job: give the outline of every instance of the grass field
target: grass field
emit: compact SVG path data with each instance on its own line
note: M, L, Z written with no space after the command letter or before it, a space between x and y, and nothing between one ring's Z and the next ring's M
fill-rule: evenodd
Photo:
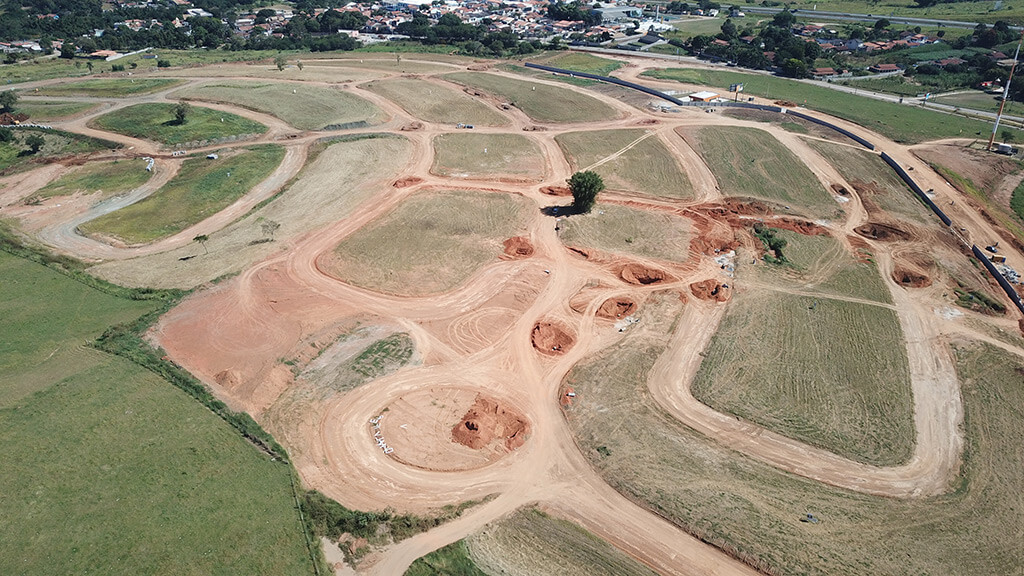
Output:
M233 104L275 116L297 128L307 130L319 130L328 126L358 123L373 124L384 120L385 114L371 103L346 91L292 83L277 83L234 81L219 81L184 89L171 94L173 98L219 102Z
M545 171L545 160L539 146L528 137L518 134L489 134L465 132L441 134L433 139L435 157L431 171L436 174L446 176L480 178L510 175L514 177L537 181L543 179Z
M284 149L275 145L263 145L241 150L236 154L224 154L219 160L213 161L202 158L193 158L184 162L177 175L160 190L136 203L83 224L79 228L86 233L115 237L129 244L145 243L176 233L222 210L268 176L280 163L284 155Z
M337 394L342 394L370 381L388 374L409 363L414 353L414 343L407 333L381 333L380 329L372 326L363 326L343 335L304 367L298 378L316 390Z
M86 78L92 75L83 64L83 59L70 60L58 58L28 60L14 66L0 66L0 81L10 84L56 78ZM160 49L159 53L160 59L168 61L175 66L206 64L224 62L234 62L264 59L270 61L277 53L251 51L209 50L178 50ZM135 75L147 72L163 73L174 69L157 69L157 59L143 59L143 53L124 57L115 62L96 65L96 72L109 72L114 63L124 65L129 69L134 63L137 68L131 69Z
M481 571L476 565L471 557L465 540L460 540L437 550L416 560L406 572L404 576L490 576L485 572Z
M43 122L70 117L94 108L99 104L84 102L47 101L37 100L20 100L17 106L17 111L29 115L31 122Z
M464 192L445 192L413 196L392 212L351 235L335 248L331 271L347 282L370 289L387 293L418 296L448 291L462 283L483 265L496 259L502 252L502 240L522 232L529 204L518 196Z
M144 95L170 88L181 83L181 80L148 78L130 79L105 79L92 79L76 82L57 84L41 87L32 95L55 96L83 96L101 98L120 98Z
M993 23L999 20L1004 20L1013 24L1020 24L1024 19L1024 9L1020 6L1005 4L998 10L993 10L995 3L979 0L950 3L940 3L923 9L914 0L886 0L880 3L869 0L830 0L826 2L816 2L812 0L793 2L790 7L805 10L817 9L815 10L881 15L891 15L935 19Z
M978 91L974 92L935 97L931 100L937 103L992 112L997 112L999 106L998 95L988 94ZM1004 109L1004 114L1019 116L1024 114L1024 107L1021 103L1008 100Z
M466 540L469 556L484 573L548 576L653 576L654 572L574 523L554 517L534 508L526 508L518 511L511 516L490 524Z
M73 169L68 173L37 191L35 196L42 198L71 195L76 193L87 194L99 193L107 197L133 190L148 181L152 174L146 171L144 161L125 160L120 161L92 163Z
M671 24L674 30L675 34L669 34L670 37L676 37L685 39L700 35L709 35L713 36L721 33L721 26L726 22L724 18L691 17L683 16L677 20L673 20ZM743 20L734 20L734 22L740 22Z
M639 210L617 205L604 203L588 214L575 215L561 220L559 236L563 243L619 253L635 254L643 257L661 259L679 262L687 260L690 237L690 220L669 214Z
M718 180L722 193L726 196L752 197L792 207L792 211L814 217L833 216L839 211L838 206L811 171L801 160L767 132L758 129L735 127L704 127L694 130L678 130L703 158Z
M622 67L624 63L611 59L601 57L586 53L576 52L562 52L551 58L543 59L543 65L581 72L605 76Z
M1024 459L1024 429L1020 426L1024 396L1016 370L1024 369L1020 360L990 347L970 345L956 349L956 369L962 384L967 442L961 477L945 496L903 500L865 496L790 475L736 453L678 423L651 402L645 376L662 352L682 304L670 296L647 303L639 330L627 334L624 342L581 361L567 378L579 396L566 417L579 445L597 471L617 490L710 543L725 548L755 564L783 573L868 575L879 574L1017 574L1024 568L1024 543L1015 527L1024 525L1024 470L1017 464ZM798 522L808 512L816 514L822 523L813 525Z
M485 126L505 126L509 124L509 119L488 105L460 90L437 84L427 84L420 80L404 78L391 78L367 83L364 87L394 102L416 117L428 122L455 124L461 123Z
M894 311L876 306L768 291L738 292L704 358L691 388L695 397L719 411L734 414L782 434L859 461L877 465L897 465L909 459L914 445L913 405L909 379L909 366L899 324Z
M170 145L176 145L190 142L211 141L234 136L261 134L267 131L267 127L259 123L232 114L198 106L192 106L185 124L178 124L175 119L175 105L168 103L135 104L98 117L89 123L98 128L133 137L151 140Z
M394 55L380 54L374 54L369 56L364 55L360 58L344 58L333 60L306 60L306 64L315 67L340 67L373 70L379 70L383 72L397 72L403 74L431 74L453 70L452 66L441 63L424 62L415 60L420 60L423 55L419 54L405 54L399 62Z
M650 77L724 89L733 83L744 83L744 93L756 96L788 100L853 122L898 142L915 143L930 140L960 136L969 137L989 130L988 125L983 122L912 106L880 101L819 86L771 76L728 71L675 68L664 70L652 70L644 74Z
M693 188L683 169L664 145L656 136L650 135L626 150L619 156L608 161L593 169L601 175L608 188L639 192L654 196L677 198L690 198L693 194ZM556 141L562 149L574 170L583 170L623 150L645 135L646 131L638 129L567 133L556 136Z
M865 199L876 204L883 210L896 216L909 218L918 223L931 224L934 220L934 216L885 162L877 155L861 149L809 139L807 144L824 157L840 174L847 182L860 181L870 184L874 183L878 193L866 195Z
M6 174L20 171L29 167L36 161L43 161L50 158L89 153L101 150L117 148L117 144L57 130L43 130L20 128L14 130L14 141L7 143L0 143L0 174ZM28 137L36 133L44 138L44 144L38 153L30 154L29 149L25 142Z
M0 505L0 573L7 574L218 574L239 573L310 574L311 563L293 503L287 464L271 461L209 410L152 373L125 360L84 346L111 324L132 319L155 307L156 302L128 300L105 294L40 265L0 252L0 267L6 279L0 286L0 329L4 334L0 356L0 438L8 451L0 475L4 491Z
M445 79L489 93L511 103L535 121L545 123L561 123L584 122L612 119L619 116L618 112L610 106L592 97L563 88L524 80L518 80L492 74L473 72L462 72L444 75Z
M932 91L933 89L912 82L902 75L858 80L856 79L839 81L838 83L859 89L870 91L887 93L905 96L913 97L919 94L925 94Z

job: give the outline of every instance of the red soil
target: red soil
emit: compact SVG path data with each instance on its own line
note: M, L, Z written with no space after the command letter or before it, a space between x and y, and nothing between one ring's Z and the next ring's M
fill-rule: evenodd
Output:
M892 276L897 283L907 287L917 288L930 286L932 282L931 278L922 272L912 267L906 267L898 263L894 268Z
M883 241L892 241L907 240L912 237L909 233L896 227L876 222L869 222L854 229L855 232L866 238Z
M714 300L718 302L724 302L729 300L731 293L731 288L725 286L715 279L708 279L700 282L691 283L689 287L694 296L703 300Z
M540 192L547 195L556 196L572 196L571 190L567 187L561 186L547 186L541 188Z
M650 268L638 263L629 263L622 267L619 275L625 282L636 285L647 285L656 284L661 282L675 280L670 275L663 271L658 269Z
M400 129L402 131L415 131L420 130L424 127L422 122L415 121L408 124L403 125Z
M527 238L517 236L505 240L503 244L504 246L504 253L507 257L514 258L523 258L532 256L534 252L534 248Z
M423 182L423 179L418 177L407 177L396 180L392 185L396 188L403 188L418 184Z
M632 299L623 297L611 298L602 303L596 313L596 317L615 319L626 317L631 315L637 310L637 305Z
M478 394L475 402L452 431L452 440L467 447L478 450L486 447L496 441L502 443L507 450L511 451L523 445L529 432L529 425L521 414L503 407L495 400Z
M531 333L531 342L535 349L542 354L552 356L561 355L568 351L575 343L575 338L568 329L561 325L551 322L540 322L536 324Z

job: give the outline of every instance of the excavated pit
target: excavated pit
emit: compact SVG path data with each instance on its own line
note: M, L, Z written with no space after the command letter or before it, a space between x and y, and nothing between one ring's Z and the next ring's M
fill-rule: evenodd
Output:
M899 228L881 223L873 222L869 222L854 229L856 233L866 238L881 241L899 241L911 239L911 235L907 232Z
M670 275L662 270L652 268L636 263L630 263L623 266L619 273L621 279L630 284L639 285L651 285L674 280Z
M604 301L596 312L596 316L602 318L615 319L619 319L627 317L633 314L637 309L637 305L631 298L619 297L617 298L610 298Z
M415 185L423 182L423 179L418 177L406 177L397 180L393 183L393 187L398 188L403 188Z
M516 411L501 405L498 401L479 394L474 403L459 422L452 429L451 440L475 450L480 450L494 444L501 444L508 452L523 445L529 432L529 425L523 416Z
M534 327L531 333L531 342L535 349L542 354L550 356L556 356L561 355L568 351L575 343L575 336L565 327L557 323L551 322L539 322Z
M714 279L707 279L703 281L692 283L689 286L691 292L696 298L704 300L711 300L719 302L723 302L728 301L731 295L731 288Z
M534 255L534 248L527 238L517 236L506 239L503 243L505 256L512 258L525 258Z

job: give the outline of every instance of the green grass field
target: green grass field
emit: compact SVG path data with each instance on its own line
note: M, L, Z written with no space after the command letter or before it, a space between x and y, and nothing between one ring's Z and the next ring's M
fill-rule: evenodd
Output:
M674 29L675 34L668 34L669 37L676 37L685 39L700 35L709 35L713 36L721 33L721 26L725 23L725 18L718 18L694 17L682 16L679 20L674 20L670 23ZM734 22L740 22L743 20L734 20Z
M999 10L993 10L996 3L978 0L950 3L941 3L924 8L912 0L885 0L880 3L869 0L830 0L826 2L816 2L812 0L803 0L790 4L791 8L854 13L859 14L890 15L946 20L953 20L992 23L1001 20L1020 25L1024 20L1024 7L1004 3Z
M863 90L888 93L903 96L913 97L921 94L925 94L933 91L933 89L913 82L901 75L859 80L856 79L839 81L838 83Z
M368 83L363 87L393 101L414 116L428 122L454 124L460 123L487 126L505 126L509 124L509 119L490 106L458 89L436 84L427 84L420 80L405 78L390 78Z
M545 171L545 160L539 146L531 139L520 134L492 134L467 132L442 134L434 138L435 157L431 171L438 175L458 177L484 178L510 175L514 177L537 181L543 179Z
M861 193L862 199L876 204L883 210L896 216L909 218L918 223L930 224L934 222L934 216L887 164L876 154L856 148L810 139L806 142L827 160L847 182L859 181L870 185L874 193Z
M100 194L107 197L131 191L148 181L152 174L146 171L144 160L124 160L120 161L92 163L73 169L68 173L37 191L35 196L42 198L71 195L76 193L87 194Z
M17 111L29 115L30 121L37 122L43 122L70 117L94 108L99 105L93 103L83 102L48 101L36 100L20 100L17 106Z
M935 97L931 101L937 103L990 112L997 112L999 107L999 101L996 99L1001 95L994 95L978 91L966 93ZM1019 102L1008 100L1004 108L1004 114L1019 116L1024 114L1024 106Z
M173 98L218 102L233 104L275 116L299 129L318 130L329 126L359 123L368 125L382 121L386 115L371 103L346 91L317 86L312 86L295 83L277 83L242 81L218 81L184 89L171 94Z
M758 129L737 127L704 127L696 129L682 129L678 130L703 158L718 180L722 193L727 196L752 197L792 207L792 211L814 217L833 217L840 211L837 204L806 165L769 133Z
M693 187L682 168L672 154L656 136L652 134L614 158L594 168L602 177L608 188L639 192L653 196L676 198L692 198ZM583 170L625 149L646 133L641 129L565 133L556 136L556 141L562 149L574 170Z
M80 228L84 233L115 237L129 244L145 243L174 234L220 211L242 196L264 179L279 165L284 155L284 149L275 145L262 145L241 150L236 154L226 154L214 161L200 157L187 160L173 179L160 190L134 204L82 224Z
M584 122L612 119L619 116L618 112L610 106L592 97L567 89L529 81L508 78L492 74L473 72L461 72L443 75L445 79L489 93L511 103L535 121L545 123L561 123Z
M405 573L404 576L490 576L485 572L481 571L476 565L471 557L465 540L461 540L436 550L416 560Z
M744 83L744 93L767 98L789 100L808 107L861 125L897 142L916 143L929 140L961 136L970 137L991 129L983 122L908 105L885 102L822 87L771 76L727 71L674 68L645 72L645 76L723 89L734 83Z
M225 422L167 382L121 358L85 346L111 324L131 320L156 307L157 302L128 300L105 294L36 263L0 252L0 269L6 279L0 286L0 330L4 335L0 348L0 439L8 449L0 479L4 489L0 507L0 573L9 574L310 574L311 563L293 501L287 464L273 461L249 444Z
M1024 393L1017 370L1024 369L1020 359L988 346L960 344L956 350L956 368L964 396L966 448L961 476L946 495L928 498L894 499L861 495L790 475L735 452L677 422L651 401L645 380L661 352L683 305L669 295L649 302L642 312L641 330L627 332L625 341L581 361L567 377L578 395L566 417L580 447L601 476L623 494L701 538L763 568L782 573L867 575L880 574L1014 574L1024 569L1024 541L1013 527L1024 525L1024 470L1018 464L1024 457L1024 429L1020 425ZM808 512L816 514L822 521L815 526L798 522Z
M604 76L608 75L612 72L622 67L623 63L612 59L596 56L592 54L577 52L560 52L553 57L542 60L544 65L576 71Z
M387 293L420 296L448 291L461 284L482 266L496 259L502 252L502 241L523 231L529 204L520 197L494 193L444 192L413 196L389 214L361 229L344 240L335 248L333 261L330 265L333 273L347 282L370 289Z
M33 95L54 96L81 96L101 98L120 98L144 95L168 89L181 83L181 80L149 78L129 79L112 79L102 78L44 86L33 92Z
M734 414L775 431L850 458L875 465L897 465L909 459L914 443L913 406L909 378L909 366L896 313L884 308L823 298L798 296L769 291L758 293L740 291L735 297L692 383L693 396L719 411Z
M90 122L94 127L133 137L152 140L169 145L175 145L192 142L209 141L235 136L261 134L267 131L267 127L259 123L232 114L192 105L185 124L177 124L175 117L175 105L167 103L151 103L139 104L117 110L96 118Z
M587 247L609 252L635 254L643 257L661 259L679 262L684 261L688 255L690 236L690 221L681 217L663 213L639 210L612 204L603 203L596 209L587 214L575 215L561 220L560 238L564 244Z

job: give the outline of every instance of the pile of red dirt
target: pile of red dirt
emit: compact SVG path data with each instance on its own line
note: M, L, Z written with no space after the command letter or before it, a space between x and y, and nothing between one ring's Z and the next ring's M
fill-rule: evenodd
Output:
M770 227L793 231L802 235L810 236L817 235L828 235L829 233L827 229L812 222L791 218L783 217L764 223Z
M778 106L792 108L797 106L797 104L791 101L785 100L777 100L773 103Z
M29 119L28 115L21 113L16 114L8 113L0 113L0 124L5 125L10 125L23 122Z
M884 241L892 241L907 240L912 237L908 232L892 226L875 222L869 222L854 229L855 232L866 238Z
M460 421L452 430L452 441L477 450L484 448L496 441L501 442L507 450L513 450L523 445L529 432L529 425L519 413L501 406L496 400L479 395L474 403Z
M554 356L563 354L573 347L575 341L575 337L568 329L559 324L551 322L539 322L534 327L531 333L531 342L535 349L542 354Z
M570 387L567 387L560 396L560 406L570 406L576 396L574 389Z
M703 300L713 300L719 302L724 302L730 299L731 289L725 285L714 279L708 279L700 282L691 283L689 287L694 296Z
M527 125L522 128L523 131L529 131L527 132L538 131L545 131L548 129L547 128L543 126L533 125Z
M1018 320L1018 325L1020 330L1023 335L1024 333L1024 318Z
M659 120L651 118L643 119L635 123L635 125L642 126L652 125L659 124Z
M609 298L599 307L596 313L597 317L613 319L618 319L630 316L636 311L637 307L636 303L632 299L625 297L619 297L617 298Z
M926 287L932 284L931 278L927 275L913 267L905 266L900 264L896 264L893 271L892 276L894 281L904 286L913 288Z
M484 62L473 64L467 66L467 70L474 71L483 71L491 69L493 63Z
M567 187L563 186L547 186L541 188L540 191L541 193L552 196L571 196L572 194L571 190Z
M730 215L759 216L769 216L773 214L772 210L768 205L756 200L745 200L734 198L729 198L719 203L707 204L703 204L695 207L694 209L711 216L717 216L722 217Z
M636 285L650 285L672 280L672 277L662 270L651 268L639 263L630 263L623 266L619 275L625 282Z
M395 181L392 185L396 188L402 188L407 187L421 183L424 179L417 177L405 177Z
M423 126L422 122L415 121L408 124L403 125L400 129L402 131L413 131L422 130Z
M566 246L566 249L573 254L574 254L587 260L591 259L591 253L583 248L572 246Z
M523 258L532 256L534 252L534 248L527 238L517 236L509 238L504 241L504 254L509 257L514 258Z
M716 255L720 252L728 252L739 247L741 243L737 239L732 229L726 226L709 226L698 224L695 230L699 233L691 240L690 246L693 251L703 254L710 255Z

